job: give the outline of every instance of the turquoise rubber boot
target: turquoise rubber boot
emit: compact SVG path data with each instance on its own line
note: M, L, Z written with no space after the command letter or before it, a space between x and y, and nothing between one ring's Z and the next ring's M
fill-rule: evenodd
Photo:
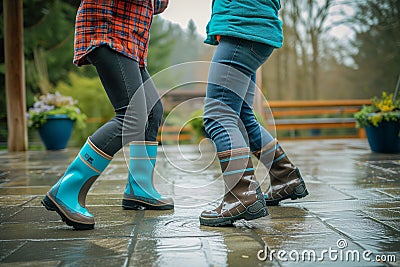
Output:
M124 209L136 209L134 210L142 209L165 210L169 210L174 208L174 204L172 198L165 198L160 195L155 188L153 182L153 174L156 161L158 142L142 141L135 141L130 143L130 152L129 171L128 180L124 194L122 205Z
M63 176L59 180L50 190L43 199L42 203L46 208L48 210L57 212L66 224L80 230L93 229L95 223L93 215L88 210L85 205L86 196L90 188L100 174L108 165L112 158L96 147L89 139L86 142L75 159L70 165Z

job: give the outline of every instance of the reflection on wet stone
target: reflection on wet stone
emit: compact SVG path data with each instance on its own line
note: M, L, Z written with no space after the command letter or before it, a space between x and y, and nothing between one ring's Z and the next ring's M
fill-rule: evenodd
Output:
M155 176L155 186L164 194L173 196L175 200L175 211L135 211L122 209L121 202L127 176L126 154L121 151L90 190L86 202L88 209L94 214L96 222L95 229L90 231L75 231L64 224L55 212L47 212L40 203L42 196L61 175L77 152L76 148L55 152L38 151L23 153L0 153L1 166L0 175L0 264L6 266L174 266L308 266L313 265L307 259L297 262L280 259L275 255L272 261L259 259L256 254L265 248L288 251L315 250L318 254L322 249L337 248L337 240L345 240L349 250L362 252L369 249L375 255L394 254L400 262L400 155L387 155L371 153L365 140L281 141L292 160L299 166L307 184L310 195L303 199L282 201L280 206L269 207L269 216L252 221L239 221L232 227L210 227L200 226L198 217L202 210L212 208L218 205L224 190L213 147L203 143L201 147L189 145L159 147ZM331 260L324 254L323 263L329 266L377 266L376 262ZM264 190L268 185L267 170L254 159L257 176ZM392 262L385 266L399 266Z

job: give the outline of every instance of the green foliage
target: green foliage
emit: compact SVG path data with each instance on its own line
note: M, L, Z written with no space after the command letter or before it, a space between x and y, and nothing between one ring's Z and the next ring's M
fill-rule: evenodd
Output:
M36 63L38 55L45 66L48 66L48 79L51 85L55 85L58 81L67 79L69 71L75 67L72 63L73 51L74 25L76 12L76 7L65 1L57 0L51 1L37 0L33 1L24 0L24 46L26 65L26 79L27 89L35 93L40 92L39 83L40 79ZM36 51L43 51L43 55L34 52Z
M204 109L202 108L192 112L191 116L190 125L194 131L197 139L199 139L205 136L205 129L203 121L203 117Z
M85 127L86 114L82 113L77 105L77 101L70 97L61 95L58 91L54 94L49 93L35 98L35 102L32 108L29 109L28 116L28 123L30 128L40 128L44 124L45 124L48 116L55 115L63 114L68 116L72 120L76 122L76 126L81 129Z
M256 111L254 114L256 119L261 126L265 127L266 125L266 123L263 116L262 115L262 114L257 113Z
M76 73L71 72L68 77L68 83L63 81L58 83L54 89L60 92L71 96L79 101L82 111L90 117L100 117L108 119L114 116L114 112L112 106L109 101L104 89L99 78L92 78L83 76ZM84 68L90 68L89 66Z
M167 67L169 67L171 51L172 51L176 41L175 30L174 26L170 23L164 20L160 16L155 16L153 19L151 28L150 33L150 38L148 59L148 63L147 68L150 74L153 75Z
M367 126L372 125L376 127L383 121L396 121L400 123L400 100L393 101L393 94L388 94L384 91L381 98L375 97L372 100L372 104L363 106L361 110L353 115L357 121L357 127L363 127Z
M81 109L89 118L86 128L74 133L73 138L76 143L80 144L84 142L89 135L90 135L104 123L114 116L114 111L112 106L109 101L104 89L99 78L92 78L80 75L81 72L88 71L83 69L89 69L92 67L85 67L78 73L70 73L68 77L68 82L59 82L55 88L58 91L64 94L71 96L79 101Z
M356 33L353 44L356 49L352 57L357 67L353 80L357 85L367 93L376 94L384 88L390 88L394 86L400 70L400 55L399 51L400 35L400 2L397 0L383 0L379 1L369 0L357 1L354 5L355 12L353 17L350 21L352 27Z
M197 26L196 26L194 21L191 18L188 23L187 29L188 33L188 38L191 40L195 40L195 42L198 38L197 31Z

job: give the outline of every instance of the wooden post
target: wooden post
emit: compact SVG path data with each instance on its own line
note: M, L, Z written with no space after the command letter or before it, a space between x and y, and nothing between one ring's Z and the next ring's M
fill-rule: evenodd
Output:
M3 0L4 32L5 59L6 79L6 94L7 112L8 134L8 151L26 151L28 147L27 129L26 120L26 103L25 80L24 57L23 44L24 46L23 31L23 0Z
M256 75L256 85L257 87L255 91L254 107L254 111L259 115L263 116L265 120L265 114L263 106L264 97L262 93L262 67L261 67L257 70Z

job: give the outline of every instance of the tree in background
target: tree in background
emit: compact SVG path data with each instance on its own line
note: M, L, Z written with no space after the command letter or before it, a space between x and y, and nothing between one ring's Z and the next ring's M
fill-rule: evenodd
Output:
M74 20L76 12L76 8L70 4L60 0L48 1L34 0L36 1L24 1L24 45L26 65L26 75L27 91L34 94L41 92L40 88L43 82L46 77L42 77L44 71L48 73L47 77L49 82L49 86L54 86L58 81L67 79L69 71L73 69L72 61L73 51L74 25ZM27 101L32 101L29 97ZM47 66L46 70L42 69Z
M280 14L284 29L284 44L282 48L275 51L264 67L264 83L269 99L335 99L368 98L374 95L379 95L382 90L390 91L395 86L400 70L400 0L384 0L380 1L368 0L363 1L299 0L282 1L282 7ZM353 30L355 35L351 34L343 39L338 39L330 34L331 30L344 25ZM337 19L338 15L341 19Z
M213 47L203 43L204 37L200 36L197 31L197 27L192 19L188 21L187 30L182 30L178 25L174 25L177 36L178 41L176 43L172 52L171 60L170 64L173 65L182 63L186 62L199 61L206 61L211 59Z
M366 98L375 95L380 95L380 92L384 90L389 91L394 90L397 78L400 73L400 0L382 0L380 1L367 0L354 2L351 6L355 9L354 15L347 21L351 25L355 33L355 39L352 44L358 50L352 55L356 68L353 78L355 89L362 91Z
M189 20L187 28L184 30L177 24L173 24L169 22L163 22L168 24L168 33L176 40L172 48L167 67L178 65L182 63L197 61L210 61L213 53L213 46L205 45L203 42L204 37L199 35L197 31L197 28L193 20ZM196 68L195 64L189 64L182 68L176 67L174 73L161 73L162 77L158 75L157 79L162 84L157 84L160 89L168 89L177 85L176 82L180 77L185 77L185 80L197 81L200 77L204 78L204 70L200 70ZM205 90L205 86L191 84L193 85L186 85L184 89L192 89L196 88ZM155 62L149 60L149 68ZM154 41L152 34L150 43Z
M265 77L267 78L268 94L271 91L273 98L284 99L318 99L322 97L321 92L321 67L323 58L322 53L324 49L324 41L330 28L327 24L327 19L330 13L330 9L334 1L332 0L304 0L300 1L292 0L282 2L281 18L283 23L284 35L284 43L282 49L275 51L274 54L266 64L266 68Z
M171 54L176 43L179 38L179 28L157 16L154 16L150 32L150 38L148 60L148 64L147 68L150 74L153 75L159 71L169 66L171 59Z

